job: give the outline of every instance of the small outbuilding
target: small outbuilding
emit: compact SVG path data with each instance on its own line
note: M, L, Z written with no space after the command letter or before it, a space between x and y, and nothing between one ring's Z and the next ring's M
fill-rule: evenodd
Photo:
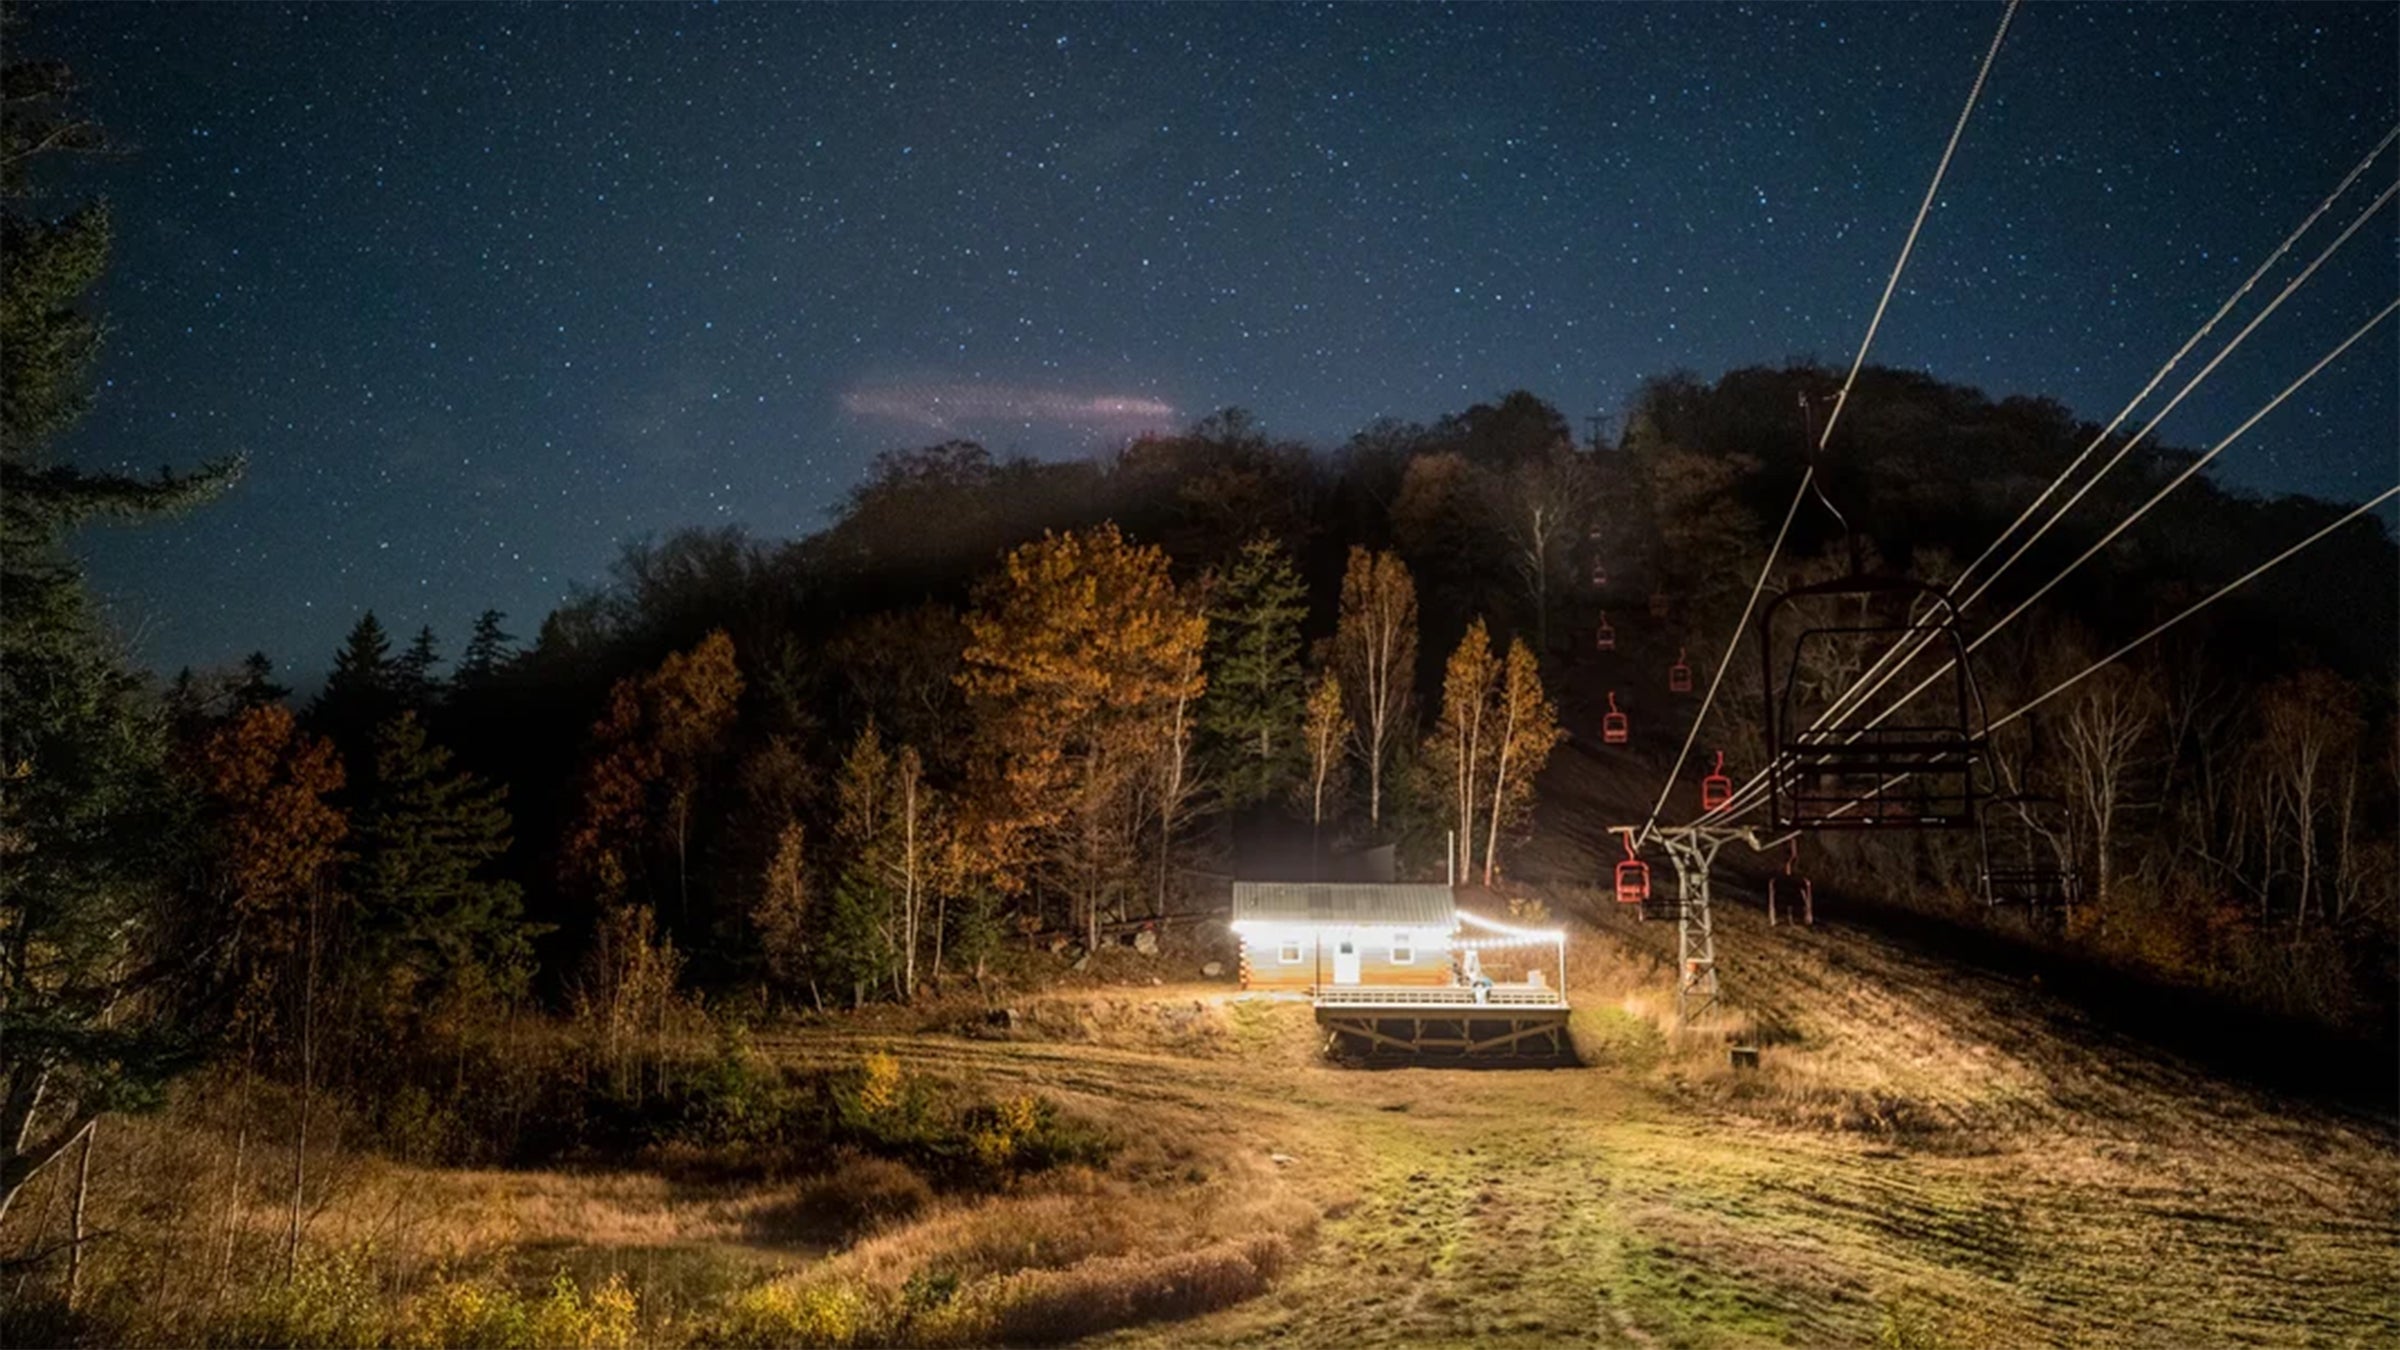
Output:
M1442 987L1453 984L1451 944L1460 923L1451 888L1440 884L1235 882L1232 893L1231 927L1241 940L1241 973L1244 988L1312 993L1321 988L1353 986Z
M1565 938L1563 931L1522 929L1458 909L1455 889L1443 884L1238 882L1233 885L1230 922L1241 943L1241 980L1245 989L1309 994L1332 1053L1368 1056L1387 1054L1566 1055Z

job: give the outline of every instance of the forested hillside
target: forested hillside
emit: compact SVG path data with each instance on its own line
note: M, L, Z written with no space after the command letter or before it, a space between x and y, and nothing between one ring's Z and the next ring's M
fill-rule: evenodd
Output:
M9 1340L497 1343L487 1313L537 1342L623 1343L633 1319L622 1284L561 1281L546 1303L403 1270L388 1279L450 1300L405 1329L374 1323L355 1261L387 1232L320 1240L318 1217L361 1157L454 1168L626 1165L810 1183L808 1214L847 1212L837 1243L960 1197L1130 1196L1128 1180L1229 1184L1179 1145L1124 1138L1031 1086L1000 1094L904 1072L878 1041L857 1062L769 1072L750 1040L762 1028L874 1028L933 1009L969 1027L1174 932L1208 932L1236 870L1309 867L1390 845L1403 876L1500 883L1542 837L1639 822L1575 818L1556 794L1560 745L1592 741L1591 695L1641 689L1649 730L1608 800L1648 800L1697 701L1659 697L1668 651L1725 685L1696 739L1741 777L1762 765L1762 662L1740 624L1841 378L1806 364L1657 378L1628 393L1614 433L1580 438L1553 404L1520 389L1422 424L1376 423L1335 447L1285 442L1238 408L1080 461L1004 458L962 440L884 454L818 533L784 540L706 529L627 544L613 577L547 615L483 614L466 633L390 633L364 613L305 704L275 679L326 654L263 652L236 668L146 679L94 617L69 543L83 521L193 507L232 484L238 465L152 481L82 474L50 455L83 403L99 327L80 307L108 252L105 209L42 210L20 168L36 151L91 147L54 113L63 73L11 66L5 295L5 648L0 648L1 1228L19 1276L0 1313ZM1975 837L1867 832L1812 843L1829 886L2312 1028L2388 1043L2395 1010L2400 553L2380 522L2362 519L1996 732L1984 771L1994 788L2056 796L2083 900L2054 924L1977 906ZM1950 584L2085 447L2123 445L2055 403L1869 367L1768 574L1768 590L1859 571ZM1984 722L2005 716L2347 510L2337 503L2244 497L2197 476L2103 548L2103 537L2194 461L2190 450L2143 444L1977 599L1961 624ZM1263 1203L1209 1213L1162 1288L1087 1326L1087 1287L994 1257L871 1311L773 1305L679 1327L698 1340L1037 1339L1206 1309L1265 1289L1305 1228ZM141 1166L213 1188L87 1280L83 1187L104 1119L170 1105L178 1134L147 1135ZM193 1289L153 1304L145 1292L192 1240ZM1642 636L1611 656L1594 639L1611 614Z

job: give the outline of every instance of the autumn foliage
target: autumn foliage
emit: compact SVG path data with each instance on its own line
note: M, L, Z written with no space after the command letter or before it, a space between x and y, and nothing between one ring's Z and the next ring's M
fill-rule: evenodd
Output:
M1112 525L1078 533L1051 535L1012 551L977 591L960 682L969 698L976 731L973 765L978 839L995 884L1011 893L1032 885L1064 898L1086 930L1096 929L1102 908L1132 887L1144 771L1171 748L1177 709L1207 688L1199 658L1209 626L1199 607L1176 587L1160 550L1131 543Z

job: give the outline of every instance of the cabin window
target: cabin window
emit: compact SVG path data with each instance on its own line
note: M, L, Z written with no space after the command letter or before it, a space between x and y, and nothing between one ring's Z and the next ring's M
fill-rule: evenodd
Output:
M1280 943L1278 950L1278 961L1283 964L1298 964L1302 960L1301 943L1296 940L1286 940Z
M1391 947L1391 962L1396 965L1414 964L1414 944L1413 935L1401 933L1395 935Z

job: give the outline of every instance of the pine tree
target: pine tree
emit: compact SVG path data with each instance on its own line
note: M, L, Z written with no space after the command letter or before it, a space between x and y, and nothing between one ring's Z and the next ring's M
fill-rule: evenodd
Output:
M514 637L502 629L503 613L495 609L488 609L477 617L453 676L453 686L460 689L478 688L490 684L515 658Z
M195 475L138 479L45 462L44 451L89 403L89 368L101 340L98 320L78 305L105 268L112 223L97 202L48 218L29 210L28 175L47 152L100 149L99 132L69 112L75 84L65 66L21 57L14 32L0 81L0 459L0 841L0 1134L0 1219L24 1187L106 1109L149 1093L176 1067L167 999L146 997L186 969L155 942L170 922L175 832L185 801L166 771L166 720L92 612L79 565L65 547L68 530L94 517L140 518L191 506L224 490L239 474L239 460L210 465Z
M371 781L373 766L373 738L378 727L398 709L398 679L387 633L370 609L355 623L335 657L326 684L308 711L309 727L331 738L343 752L354 788Z
M274 681L275 665L264 651L253 651L242 663L230 687L231 700L237 710L253 708L282 703L290 697L291 689Z
M868 990L879 986L891 977L895 965L888 935L888 919L895 905L884 878L870 864L855 862L842 872L832 897L821 956L829 980L850 990L853 1006L864 1003Z
M1225 801L1238 806L1272 798L1294 778L1302 747L1297 734L1305 703L1301 626L1306 614L1306 589L1281 545L1263 536L1245 545L1216 591L1211 617L1208 695L1200 704L1202 726L1209 734Z
M397 709L422 713L431 710L440 700L442 692L441 683L434 673L440 662L437 637L429 625L422 626L408 648L392 665L393 700Z
M488 875L509 848L511 821L505 806L506 790L452 767L452 753L429 741L415 713L405 712L385 724L377 734L375 783L360 815L355 863L350 870L370 980L397 1008L464 1007L521 993L530 968L530 936L515 883Z

